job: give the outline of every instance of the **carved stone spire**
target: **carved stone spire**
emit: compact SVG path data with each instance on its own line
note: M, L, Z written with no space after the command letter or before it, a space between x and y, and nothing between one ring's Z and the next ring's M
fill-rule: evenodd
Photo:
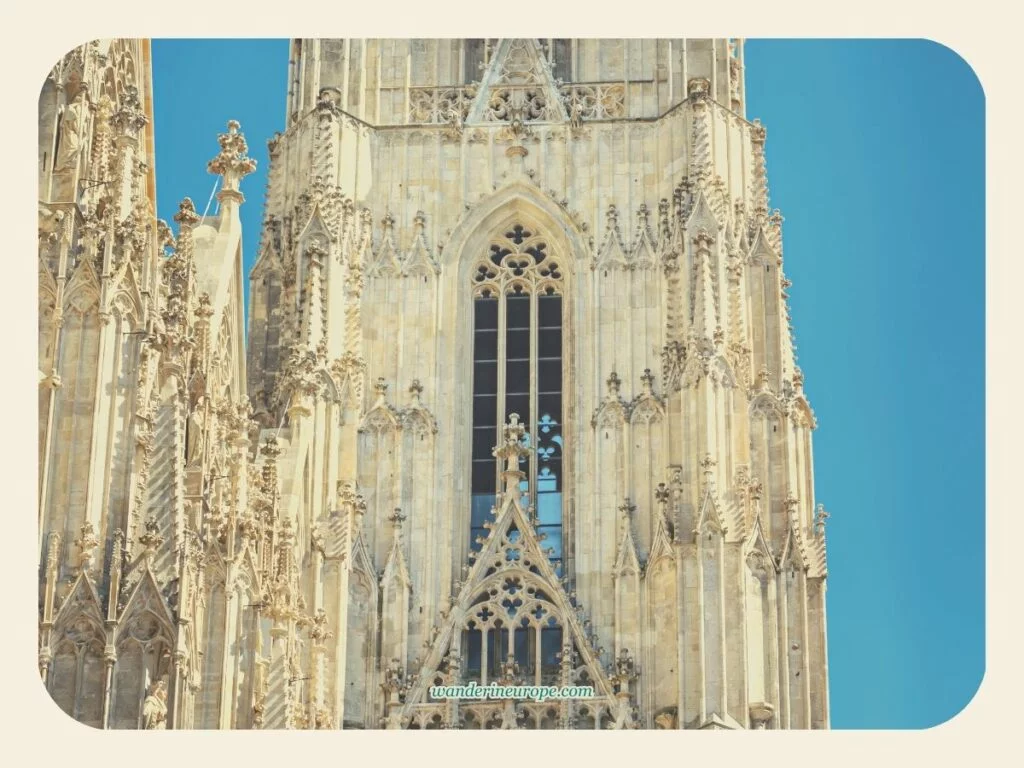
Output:
M502 443L494 448L492 455L505 461L505 468L502 474L506 483L505 492L519 497L519 483L526 475L519 469L520 461L529 454L530 448L524 445L525 427L520 423L518 414L512 413L509 417L509 423L502 427Z
M227 132L218 135L218 139L221 149L218 155L208 162L208 172L223 176L222 188L217 197L222 206L229 207L232 203L237 204L244 202L244 197L239 190L240 180L256 169L256 161L247 156L248 147L244 135L239 131L240 125L236 120L230 120L227 124Z

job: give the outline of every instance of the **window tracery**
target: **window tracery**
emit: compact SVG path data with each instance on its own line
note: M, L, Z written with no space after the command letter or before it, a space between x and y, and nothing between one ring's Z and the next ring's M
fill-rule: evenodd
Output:
M471 277L474 302L474 327L471 548L478 548L477 539L485 535L484 523L494 502L501 466L491 452L500 441L500 426L515 412L526 426L525 444L533 450L521 459L523 507L531 507L555 561L562 556L561 526L563 469L562 396L562 273L557 256L550 252L547 238L517 222L496 237L472 267Z

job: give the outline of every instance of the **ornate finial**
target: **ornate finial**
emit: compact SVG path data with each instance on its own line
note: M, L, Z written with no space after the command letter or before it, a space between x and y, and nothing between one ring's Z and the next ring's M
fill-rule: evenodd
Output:
M377 393L379 398L383 398L386 394L388 387L388 385L383 377L379 377L376 381L374 388Z
M715 243L715 237L706 229L702 227L693 237L693 243L700 249L705 250L709 250L711 246Z
M99 540L96 536L94 527L91 521L86 521L81 527L79 537L73 542L80 550L79 563L78 567L80 572L85 572L92 569L95 559L94 551L99 544Z
M749 492L752 500L758 501L762 498L763 492L763 485L757 476L751 478L749 486Z
M519 468L520 461L529 454L530 449L522 443L525 435L525 426L520 423L518 414L510 413L508 424L502 426L502 443L493 449L492 454L495 458L505 459L506 467L503 473L506 480L506 493L518 493L518 484L523 475Z
M617 208L614 204L610 204L606 212L607 222L606 228L609 230L613 230L617 227L618 221L618 213Z
M636 666L633 658L627 648L622 648L614 661L614 671L611 681L618 691L628 691L628 684L637 677L639 671Z
M151 556L164 541L164 537L160 535L158 522L151 517L145 522L144 529L144 533L139 537L138 541L145 549L144 555Z
M248 148L244 136L239 130L240 124L233 119L227 122L227 132L218 135L218 142L221 148L219 154L208 163L208 172L223 176L223 188L218 194L218 199L223 205L229 201L240 203L245 199L239 191L239 185L242 178L256 169L256 161L247 156Z
M130 139L136 139L142 128L149 122L142 108L138 96L137 87L128 85L121 96L119 109L112 115L112 123L121 135ZM83 92L87 100L88 92L87 84L83 82Z
M819 536L824 535L826 522L830 515L826 510L823 504L819 503L816 507L816 511L814 520L815 532Z
M763 145L766 140L766 128L761 123L759 119L755 118L750 126L751 132L751 139L754 143Z
M764 390L769 387L770 373L767 365L763 365L758 373L757 386L758 390Z
M623 504L620 505L618 509L622 515L623 524L628 524L636 510L636 505L632 503L629 497L625 497Z
M706 453L703 459L699 462L706 479L706 482L711 483L714 469L717 464L717 462L710 453Z
M384 671L384 681L383 686L385 690L389 692L390 698L389 704L399 703L404 696L407 689L405 678L405 672L400 660L393 657Z
M333 634L329 629L327 614L324 609L320 608L316 612L312 618L309 634L311 640L315 643L321 644L326 640L332 638Z
M616 372L615 373L614 369L607 380L607 385L609 392L609 396L613 397L613 398L619 394L621 382Z
M794 495L792 491L788 491L785 503L786 508L789 515L791 518L797 514L797 509L799 505L799 499Z
M422 393L424 389L419 379L414 379L409 389L414 406L419 406Z
M663 482L658 484L657 488L655 490L655 497L658 504L665 505L671 500L671 491L667 485Z
M200 218L196 212L193 201L186 196L179 205L179 212L173 216L173 220L179 223L182 228L191 229L195 224L199 222Z
M519 680L520 667L514 657L514 653L510 650L505 661L501 666L502 672L500 681L506 684L511 684Z
M261 448L261 454L266 457L268 461L274 461L281 451L276 436L269 436Z
M794 389L798 392L802 390L803 386L804 378L802 370L798 367L796 367L793 374L793 383Z
M637 224L639 229L643 230L647 228L649 220L649 210L645 203L641 203L637 212Z
M643 375L641 377L642 388L645 395L651 395L653 392L653 386L654 378L650 368L645 368Z
M401 531L402 523L408 518L402 513L401 508L396 507L391 515L387 518L393 525L396 535Z

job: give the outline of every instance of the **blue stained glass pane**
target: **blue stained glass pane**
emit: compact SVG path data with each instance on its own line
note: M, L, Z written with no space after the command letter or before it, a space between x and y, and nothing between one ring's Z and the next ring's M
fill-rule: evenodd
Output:
M538 527L538 532L548 535L545 540L541 542L541 548L544 549L550 548L554 551L550 555L550 559L560 559L562 556L562 529L560 525L552 525L548 526L542 525Z
M562 512L562 495L559 493L538 493L537 510L539 524L543 526L558 526L561 524Z

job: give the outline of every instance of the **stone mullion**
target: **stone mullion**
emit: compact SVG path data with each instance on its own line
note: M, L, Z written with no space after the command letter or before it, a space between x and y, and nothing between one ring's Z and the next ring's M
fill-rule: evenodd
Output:
M744 545L741 541L737 548L738 554L736 561L736 583L738 587L736 597L740 602L738 608L740 623L740 635L739 639L740 653L740 664L739 669L740 675L739 690L744 709L744 717L739 720L748 728L751 728L750 707L750 687L749 680L750 676L749 661L749 633L748 626L751 622L747 593L748 587L747 581L751 574L744 555ZM764 648L768 641L762 628L761 638L762 642L761 655L764 658ZM761 603L763 612L763 587L759 581L759 588L762 594ZM756 620L764 622L760 616Z
M529 416L528 427L533 449L529 454L528 497L535 510L538 503L537 489L538 463L537 449L539 445L538 421L539 381L538 343L539 323L538 297L534 286L530 291L529 328Z
M124 320L119 314L115 319L114 337L111 378L109 379L111 390L109 399L106 428L108 437L106 444L102 476L103 481L98 501L100 506L97 532L101 541L108 541L112 521L109 514L108 504L110 503L111 479L114 461L114 440L117 409L119 382L122 375L122 362L125 343ZM125 392L125 408L128 409L128 393Z
M706 719L708 714L707 709L707 681L706 658L705 584L704 573L705 564L703 536L701 531L697 531L696 562L697 585L696 594L697 598L695 613L697 617L698 631L698 655L697 653L699 683L698 688L698 715L697 722L698 728Z
M812 728L811 672L810 667L812 660L810 654L810 635L808 609L807 571L800 571L800 598L799 615L801 635L801 654L803 661L802 679L803 695L803 728L808 729Z
M75 312L75 318L79 326L77 342L78 349L69 365L75 367L74 386L63 388L63 396L58 403L58 415L63 418L65 408L69 408L71 412L69 428L69 444L67 448L68 457L63 478L58 478L58 481L63 480L64 490L68 491L72 481L74 462L79 452L76 448L76 436L78 421L74 413L75 405L82 383L85 364L85 357L82 353L85 344L86 326L86 314ZM60 523L63 528L63 537L66 542L73 542L75 534L73 521L68 513ZM68 569L73 566L72 547L65 547L64 564Z
M677 711L676 724L678 729L683 729L685 725L686 681L686 647L687 635L686 630L688 617L687 604L685 597L684 561L683 548L678 530L679 520L674 521L676 532L672 546L674 553L676 588L676 602L677 618L676 631L677 695Z
M237 573L237 566L230 558L227 563L224 584L224 609L221 626L217 628L219 635L225 640L221 645L222 657L218 660L221 667L220 700L218 708L218 728L227 729L231 727L233 704L235 655L238 643L229 641L237 634L232 631L235 617L240 601L234 585Z
M507 364L506 360L507 350L507 294L508 288L503 278L499 278L500 282L499 287L498 321L497 340L497 428L499 431L507 419L506 408L506 372ZM500 463L496 461L494 468L496 479L496 489L502 489ZM494 439L497 446L500 438L497 432Z
M349 598L349 575L351 563L351 544L348 551L344 553L337 567L338 573L338 591L336 604L338 633L335 638L334 673L334 710L337 727L341 728L344 722L344 711L347 670L347 656L348 622L347 618ZM351 516L354 513L350 510L347 515ZM367 675L368 679L372 681L372 675ZM368 666L365 660L363 666Z
M720 700L718 704L718 710L721 716L728 715L728 657L727 653L728 637L726 618L726 587L725 568L726 564L725 551L725 534L717 536L717 551L716 564L719 595L718 600L719 641L720 687Z
M787 575L784 570L779 572L776 580L777 606L775 616L778 629L776 634L778 659L777 676L779 691L779 723L782 729L790 728L790 704L788 650L789 646L788 627L788 620Z
M114 380L107 360L108 352L115 340L111 338L116 332L111 323L111 314L100 309L98 330L99 340L96 361L93 412L88 439L90 444L85 459L87 464L86 485L86 500L84 520L93 524L97 532L102 535L104 478L106 474L107 462L100 460L101 442L105 443L103 425L110 408L112 398L104 392L106 383ZM104 459L108 458L104 449Z

